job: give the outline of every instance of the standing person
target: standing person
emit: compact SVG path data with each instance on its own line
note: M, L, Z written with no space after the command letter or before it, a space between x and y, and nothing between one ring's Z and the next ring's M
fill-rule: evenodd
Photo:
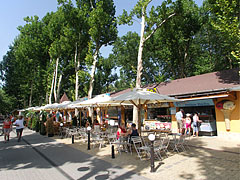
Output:
M24 127L24 120L23 116L19 116L19 117L14 123L15 126L16 124L16 130L17 134L18 142L20 142L22 135L22 134Z
M9 138L12 126L12 123L9 117L8 117L4 120L3 124L4 138L4 142L5 144L8 140L9 142Z
M177 112L175 116L177 121L178 128L178 132L182 134L183 123L183 119L184 111L183 109L179 109L181 110Z
M203 121L199 120L199 118L198 114L199 113L195 112L193 118L193 134L194 138L196 135L198 138L199 130L198 123L201 123Z
M187 130L189 135L191 131L191 117L190 119L191 114L187 113L186 115L185 122L185 136L187 134Z

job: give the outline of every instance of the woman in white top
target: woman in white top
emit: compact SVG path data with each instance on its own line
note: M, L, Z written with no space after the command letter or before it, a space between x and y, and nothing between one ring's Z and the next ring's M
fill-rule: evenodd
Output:
M13 123L16 127L17 136L18 140L19 143L20 141L22 136L23 128L24 130L24 126L23 122L24 124L24 120L23 116L19 116L19 118Z
M203 121L199 120L199 117L197 112L195 112L193 118L193 136L195 136L195 134L198 138L199 130L198 123L202 122Z

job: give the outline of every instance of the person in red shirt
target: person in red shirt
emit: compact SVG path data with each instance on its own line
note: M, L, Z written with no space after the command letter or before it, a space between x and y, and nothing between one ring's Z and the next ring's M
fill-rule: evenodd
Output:
M9 142L9 138L12 127L12 123L9 117L8 117L4 120L3 124L4 136L5 144L8 140Z
M118 129L117 134L117 140L121 137L119 136L125 137L127 134L127 132L125 128L124 124L121 124Z

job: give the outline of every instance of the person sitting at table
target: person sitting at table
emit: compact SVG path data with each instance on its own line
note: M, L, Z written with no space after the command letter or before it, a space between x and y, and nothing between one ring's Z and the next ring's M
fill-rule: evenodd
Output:
M86 129L88 126L90 126L90 124L88 120L87 120L85 124Z
M95 119L93 123L93 128L95 131L99 131L100 129L100 125L97 119Z
M108 124L105 120L105 119L102 120L101 128L103 131L107 131L105 130L108 129Z
M126 130L124 124L120 124L122 125L119 125L117 132L117 140L119 140L120 136L125 137L128 135Z
M127 133L129 136L129 143L131 143L131 140L132 136L139 136L138 130L136 128L136 124L134 123L132 123L131 128Z

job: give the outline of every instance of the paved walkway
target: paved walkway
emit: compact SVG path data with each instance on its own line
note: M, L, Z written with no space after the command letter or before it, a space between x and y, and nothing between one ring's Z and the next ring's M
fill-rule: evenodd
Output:
M75 144L71 144L71 138L65 139L54 139L43 136L26 129L24 131L24 140L18 143L14 132L10 133L12 137L8 143L3 144L3 136L0 136L0 179L7 180L30 180L34 179L38 180L53 179L59 180L72 179L140 179L184 180L188 179L195 180L240 180L240 141L229 141L216 137L207 137L191 138L189 142L190 146L190 150L179 153L171 153L160 162L155 162L156 172L150 174L150 164L149 160L140 161L135 154L131 155L126 153L117 154L115 159L111 158L109 146L100 149L96 148L86 151L86 144L75 139Z
M120 179L148 179L148 178L138 175L134 172L120 167L99 159L95 156L90 155L69 146L33 132L31 130L25 129L23 135L23 140L17 143L16 134L11 131L11 139L7 144L3 143L3 136L0 136L0 180L41 180L54 179L58 180L73 179Z
M57 141L65 143L72 147L98 157L112 164L118 165L123 168L131 170L147 178L155 180L155 179L170 180L176 179L177 180L184 180L188 179L195 180L240 180L240 142L232 141L227 141L222 139L218 137L200 137L198 138L192 137L189 142L190 146L190 150L181 153L171 152L168 153L168 157L164 156L162 161L155 161L155 166L156 172L150 174L150 161L146 160L140 161L135 152L131 155L132 154L126 153L116 154L116 158L112 159L110 155L110 149L109 145L104 148L92 148L90 152L86 150L86 143L76 140L74 144L71 144L71 138L65 139L60 139L57 137L55 137Z

